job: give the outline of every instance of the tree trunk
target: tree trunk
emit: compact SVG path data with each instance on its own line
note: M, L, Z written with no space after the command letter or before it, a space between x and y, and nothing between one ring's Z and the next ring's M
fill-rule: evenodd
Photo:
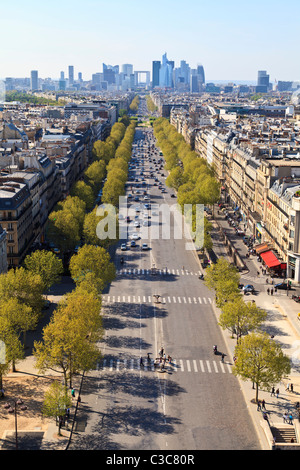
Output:
M255 400L257 404L258 402L258 394L259 388L258 387L258 383L256 383L256 395Z

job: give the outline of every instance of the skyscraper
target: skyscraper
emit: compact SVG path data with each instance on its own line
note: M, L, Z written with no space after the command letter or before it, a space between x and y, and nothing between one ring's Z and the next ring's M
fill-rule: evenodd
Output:
M72 86L74 83L74 66L69 66L68 71L69 69L69 86Z
M269 76L266 71L258 71L257 85L256 90L258 92L267 93L270 85L269 78Z
M36 70L34 70L32 71L31 72L30 87L32 91L38 90L38 71Z
M193 93L198 93L204 90L205 80L204 68L202 65L198 65L196 69L191 69L190 86L190 91Z
M172 88L173 86L173 76L174 62L167 59L167 54L165 53L162 57L162 61L161 66L159 72L159 86L165 88Z
M131 74L133 74L133 65L131 64L123 64L122 67L122 73L127 76L130 77Z
M160 86L159 85L159 71L161 66L161 62L159 61L153 61L152 64L152 88Z

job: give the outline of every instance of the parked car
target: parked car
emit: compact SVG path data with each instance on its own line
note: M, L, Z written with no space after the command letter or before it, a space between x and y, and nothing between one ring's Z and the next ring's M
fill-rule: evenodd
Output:
M244 294L251 293L253 294L255 290L253 285L247 285L243 287Z
M274 288L279 289L285 289L285 290L289 288L290 286L285 282L281 282L276 284L275 283Z
M142 250L148 250L149 248L147 244L145 243L143 243L142 246Z
M121 244L121 249L122 251L126 251L127 250L127 246L126 243L122 243L124 244Z

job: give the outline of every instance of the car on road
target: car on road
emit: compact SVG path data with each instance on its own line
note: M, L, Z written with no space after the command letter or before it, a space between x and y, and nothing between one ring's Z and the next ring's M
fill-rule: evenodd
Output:
M245 285L243 288L243 290L244 294L251 293L253 294L255 290L253 285Z
M144 243L142 245L142 250L148 250L149 249L148 244Z
M127 246L126 243L122 243L124 244L121 244L121 249L122 251L126 251L127 250Z
M287 283L285 282L281 282L276 284L275 283L274 288L279 289L285 289L285 290L289 287Z
M137 246L135 241L133 239L130 244L131 247L136 247Z
M135 232L131 234L130 238L133 240L138 240L140 237L138 233Z

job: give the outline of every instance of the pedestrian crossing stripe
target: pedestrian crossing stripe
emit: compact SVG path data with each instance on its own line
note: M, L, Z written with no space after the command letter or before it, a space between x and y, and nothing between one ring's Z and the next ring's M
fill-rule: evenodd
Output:
M215 374L219 374L232 373L232 364L230 363L214 360L180 359L172 359L171 363L166 362L165 367L166 372L172 372L176 373L181 372L204 374L202 373ZM110 359L104 358L97 366L97 370L100 371L118 372L127 370L128 371L140 370L149 371L160 370L160 366L154 367L153 359L149 364L145 358L143 366L140 363L140 359L120 360L122 359Z
M123 302L124 303L139 303L137 304L146 303L154 303L154 298L151 296L123 296L121 301L121 296L114 296L108 295L106 296L102 296L102 304L110 304ZM162 297L160 301L161 304L174 303L185 304L189 303L190 304L195 304L208 305L213 304L214 300L209 297L192 297L194 298L188 297L184 297L168 296L166 297Z
M173 270L167 269L154 269L156 270L149 269L129 268L125 268L123 269L117 270L116 274L121 276L122 275L158 275L162 276L171 275L187 275L198 276L202 274L201 271L196 272L185 270L171 269Z

